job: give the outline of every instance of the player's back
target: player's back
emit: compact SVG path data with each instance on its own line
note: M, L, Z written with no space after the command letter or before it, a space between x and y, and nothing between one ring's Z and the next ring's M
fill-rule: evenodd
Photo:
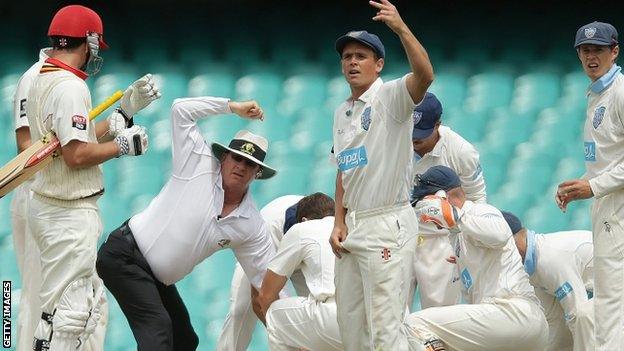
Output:
M572 231L565 231L536 235L537 265L541 263L550 266L543 268L549 270L562 268L561 265L574 265L574 269L580 274L588 291L593 291L593 240L591 231L581 230L576 230ZM573 267L565 267L569 269Z

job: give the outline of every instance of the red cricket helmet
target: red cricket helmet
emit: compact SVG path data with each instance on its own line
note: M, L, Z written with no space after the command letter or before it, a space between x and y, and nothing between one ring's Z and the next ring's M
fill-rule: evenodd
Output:
M80 38L86 38L88 33L97 33L99 37L99 49L107 49L108 45L103 41L103 25L100 16L94 11L84 6L78 5L70 5L62 8L55 14L50 24L48 32L48 36L62 36Z

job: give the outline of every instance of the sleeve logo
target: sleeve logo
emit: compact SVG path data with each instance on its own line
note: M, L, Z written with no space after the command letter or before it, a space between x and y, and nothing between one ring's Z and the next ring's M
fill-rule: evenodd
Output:
M339 153L337 158L338 168L343 172L350 169L364 166L368 163L366 151L365 146L360 146L362 147L347 149Z
M87 123L87 119L85 117L77 115L74 115L72 118L72 127L77 129L80 130L86 130Z
M560 301L568 295L573 291L573 289L569 282L566 282L555 291L555 295L557 300Z
M461 279L465 289L468 290L472 287L473 283L472 278L467 268L463 268L465 269L461 272Z
M588 162L595 162L596 160L596 147L595 142L591 141L585 141L584 144L585 161Z

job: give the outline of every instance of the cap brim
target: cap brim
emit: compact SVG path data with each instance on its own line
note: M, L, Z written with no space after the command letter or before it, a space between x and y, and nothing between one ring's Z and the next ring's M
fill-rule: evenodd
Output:
M606 42L601 40L593 39L585 39L587 40L583 40L576 44L575 43L575 48L576 48L581 45L586 44L590 44L604 46L608 46L613 45L618 43Z
M247 159L252 161L261 166L262 169L261 174L257 179L267 179L272 177L276 174L276 170L263 162L253 157L248 154L230 148L224 145L214 141L211 145L211 148L214 155L220 160L225 152L230 152L235 153Z
M379 52L377 52L376 48L369 43L361 39L346 35L344 35L337 40L335 44L335 47L340 56L341 54L342 56L342 52L347 43L352 42L357 42L362 44L370 48L374 52L381 57L382 57Z
M433 132L435 128L434 126L434 128L426 129L418 129L414 128L413 131L412 136L412 140L419 140L424 139L430 136Z

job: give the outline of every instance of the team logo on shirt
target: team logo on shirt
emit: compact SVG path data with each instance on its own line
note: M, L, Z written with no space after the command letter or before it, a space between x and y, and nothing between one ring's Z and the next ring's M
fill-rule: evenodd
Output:
M74 115L72 118L72 127L77 129L80 130L86 130L87 123L87 119L85 117L78 115Z
M569 282L565 282L564 284L557 289L556 288L555 295L557 300L560 301L573 291L573 289Z
M597 129L601 124L603 120L606 109L604 106L599 106L601 107L596 108L594 112L594 116L592 122L594 129Z
M384 248L381 252L383 261L386 262L390 260L391 256L391 252L388 248Z
M420 111L414 110L412 114L412 117L414 121L414 124L418 124L421 121L422 117L422 112Z
M227 247L225 246L229 246L231 241L228 239L222 239L218 241L218 245L222 248Z
M363 129L367 131L368 131L369 128L371 123L371 108L369 105L363 112L361 116L361 124Z
M590 38L594 37L594 36L596 32L596 28L594 27L589 27L584 30L584 33L586 38Z

